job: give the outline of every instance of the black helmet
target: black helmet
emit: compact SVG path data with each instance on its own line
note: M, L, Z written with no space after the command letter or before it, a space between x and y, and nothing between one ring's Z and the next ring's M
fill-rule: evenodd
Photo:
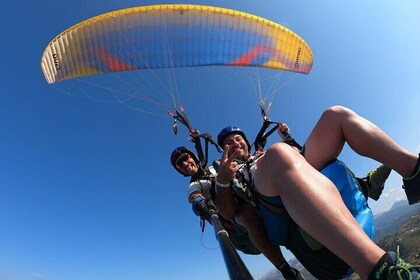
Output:
M245 134L244 133L239 127L233 126L230 126L223 128L220 133L219 133L217 138L218 144L220 147L224 148L223 142L226 137L232 134L238 134L242 136L242 137L245 141L247 143L249 152L251 151L251 146L248 141Z
M176 160L180 155L184 153L188 153L193 159L197 164L199 167L199 161L196 155L190 150L186 147L185 146L181 146L176 148L175 148L171 154L170 159L171 165L180 173L185 176L187 176L176 167Z

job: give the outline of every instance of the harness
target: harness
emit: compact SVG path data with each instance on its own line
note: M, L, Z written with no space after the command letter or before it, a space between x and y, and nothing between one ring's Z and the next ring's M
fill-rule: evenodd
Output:
M255 156L246 162L242 163L232 186L236 194L247 201L253 202L261 216L270 239L275 245L285 245L288 237L291 219L280 197L281 196L272 197L268 197L258 192L254 185L252 174L253 167L260 156ZM320 172L330 179L337 188L345 204L359 224L371 239L373 236L373 214L367 203L367 201L356 178L343 162L335 160L323 169Z
M368 205L366 200L354 175L343 162L336 160L320 171L320 172L332 181L339 191L344 203L353 216L361 227L370 238L373 238L374 229L373 222L373 215L371 210ZM275 197L267 197L259 193L258 198L259 203L258 208L264 223L271 242L277 245L286 245L288 237L289 222L292 220L285 210L282 202L279 196Z

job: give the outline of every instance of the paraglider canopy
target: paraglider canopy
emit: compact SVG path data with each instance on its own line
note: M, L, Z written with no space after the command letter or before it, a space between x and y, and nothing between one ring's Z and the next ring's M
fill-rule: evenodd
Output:
M48 83L84 76L102 73L146 69L200 66L210 65L253 66L277 69L308 74L312 66L312 53L308 45L297 35L285 27L263 18L246 13L228 9L208 6L177 4L155 5L123 9L94 17L81 22L63 32L50 42L42 55L41 66L45 77Z

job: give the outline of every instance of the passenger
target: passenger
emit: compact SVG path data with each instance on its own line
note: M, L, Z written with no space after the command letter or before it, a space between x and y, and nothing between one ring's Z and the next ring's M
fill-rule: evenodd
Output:
M243 183L251 185L258 194L259 200L264 200L265 212L261 216L274 216L286 222L276 229L270 228L270 221L264 221L268 234L282 232L283 225L288 229L280 241L290 249L299 260L315 277L323 279L339 279L349 274L349 266L355 270L362 279L419 279L420 268L406 263L400 259L398 253L382 251L369 237L372 233L372 228L363 223L371 221L370 210L365 203L352 214L349 210L350 206L345 204L346 197L342 197L338 189L339 182L342 178L351 183L355 181L344 164L336 160L346 142L355 152L376 160L391 168L403 176L404 188L410 205L420 201L420 176L418 156L406 150L396 143L375 125L348 109L340 106L334 106L325 111L307 140L301 153L283 143L275 143L262 155L250 158L250 146L244 134L239 128L229 127L222 130L218 138L218 144L224 147L224 153L218 171L216 183L216 199L219 212L228 219L235 216L238 210L232 188L235 179L242 178ZM356 187L354 194L360 203L360 196ZM341 176L334 176L341 171ZM265 204L273 204L271 208Z
M281 252L280 247L272 244L267 235L263 224L255 208L244 200L240 200L238 204L238 210L237 215L233 218L228 220L219 214L219 217L228 233L231 240L236 249L240 250L246 254L251 254L256 255L262 252L266 257L282 274L286 280L304 280L303 276L299 271L288 264ZM217 201L214 201L215 194L214 189L214 174L208 170L203 170L199 165L198 159L195 154L185 147L178 147L171 153L171 163L176 170L183 175L191 178L188 193L188 201L192 204L194 213L202 218L207 219L208 207L217 209Z

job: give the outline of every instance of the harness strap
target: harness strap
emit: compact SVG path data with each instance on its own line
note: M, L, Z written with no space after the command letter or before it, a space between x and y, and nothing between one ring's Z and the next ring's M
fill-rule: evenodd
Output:
M264 199L262 194L258 192L255 186L253 188L252 186L252 191L255 197L257 198L258 202L262 203L265 206L271 211L277 214L281 214L282 215L287 214L287 211L285 207L279 206L269 202Z
M304 149L303 148L300 144L296 142L296 140L289 135L282 141L285 143L293 147L296 147L300 152Z
M287 214L287 211L285 207L280 207L272 204L264 200L260 195L256 195L257 198L259 202L260 202L265 206L271 211L277 214Z

